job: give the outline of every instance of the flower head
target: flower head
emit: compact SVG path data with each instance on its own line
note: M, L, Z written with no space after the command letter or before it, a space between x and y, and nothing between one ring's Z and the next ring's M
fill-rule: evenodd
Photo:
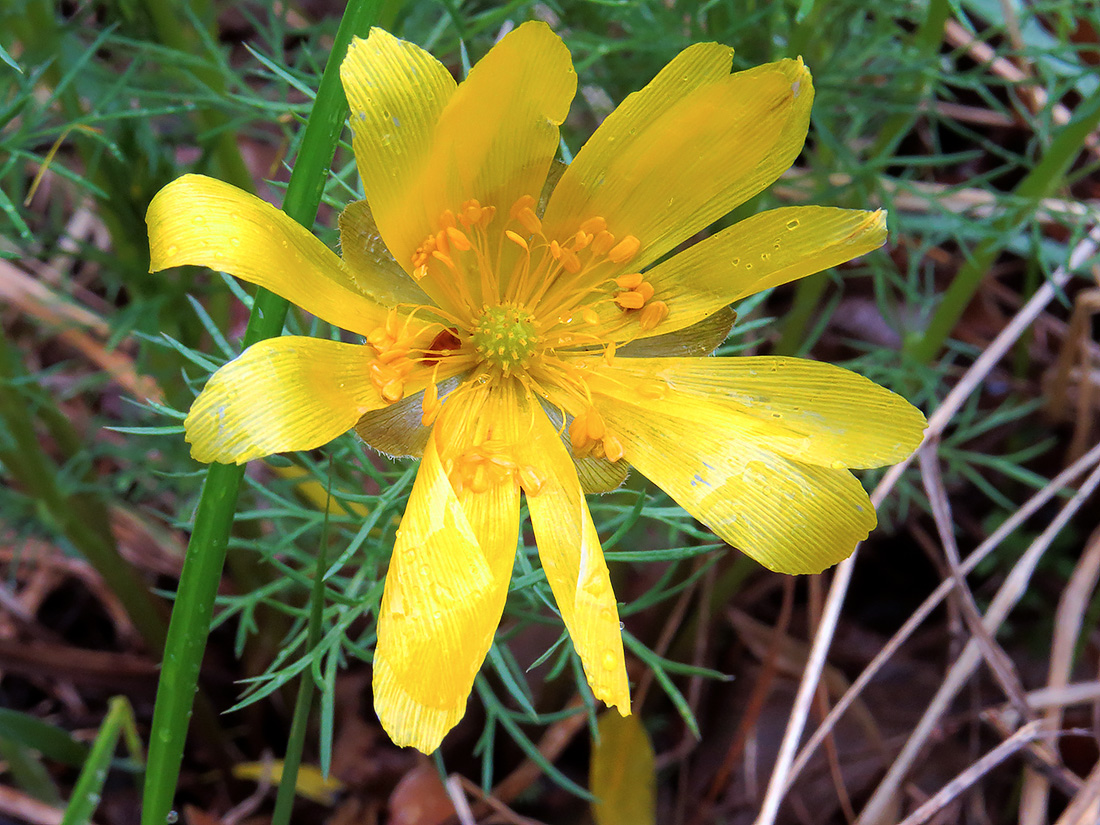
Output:
M193 456L201 461L242 462L274 452L316 448L352 427L383 453L423 457L393 551L380 614L374 668L375 705L393 740L431 752L460 717L503 610L518 539L521 493L526 499L543 568L595 696L628 714L629 692L615 598L584 493L614 489L633 465L726 541L774 570L816 572L846 557L875 524L874 508L850 470L900 461L919 444L925 419L903 399L851 372L822 363L779 357L707 358L733 325L732 301L849 260L885 242L884 214L818 207L783 207L745 220L662 261L679 244L769 185L794 161L805 139L814 89L802 61L786 60L731 74L731 49L715 43L692 45L608 117L567 168L552 161L577 81L565 45L543 24L528 22L504 37L459 85L431 55L378 29L352 44L342 70L365 201L351 204L341 217L342 259L276 209L222 182L187 175L164 188L149 209L153 270L181 264L207 265L269 288L324 320L364 337L364 345L290 336L257 343L214 374L185 420Z

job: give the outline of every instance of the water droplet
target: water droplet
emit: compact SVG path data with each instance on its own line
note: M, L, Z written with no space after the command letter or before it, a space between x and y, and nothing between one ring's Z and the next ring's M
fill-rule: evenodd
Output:
M794 230L800 225L800 221L796 219L791 219L786 225L787 230Z
M174 810L170 810L166 816L166 822L169 825L175 825L179 818L178 812Z
M420 572L423 577L427 578L430 574L430 568L428 564L423 564L420 568Z
M770 257L770 254L766 252L762 252L760 257L762 261L768 261Z
M615 655L609 651L605 651L602 656L601 662L603 667L608 670L612 670L616 667L617 661Z
M178 246L174 245L170 245L167 249L166 252L168 256L175 256L178 252Z
M739 265L740 263L740 259L738 258L734 258L730 261L730 265L735 267Z
M241 242L239 238L234 236L230 238L230 241L231 245L235 246L239 246Z
M195 214L192 219L193 223L197 225L201 225L205 223L205 217L200 214Z

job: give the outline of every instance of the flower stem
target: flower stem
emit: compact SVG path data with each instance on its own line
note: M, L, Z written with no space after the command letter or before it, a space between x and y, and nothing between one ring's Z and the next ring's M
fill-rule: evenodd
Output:
M298 692L272 818L271 825L289 825L297 783L297 778L309 720L315 686L313 665L302 669ZM307 634L307 646L305 655L310 655L321 643L325 596L325 574L327 566L328 516L331 503L331 467L330 463L329 482L330 486L324 509L325 516L314 569Z
M193 697L196 687L244 467L215 464L210 467L203 488L172 614L154 713L142 812L142 825L163 825L170 812L180 769ZM303 225L311 228L321 199L325 181L346 116L347 105L339 79L339 67L353 35L366 35L379 10L380 0L350 0L341 22L321 80L284 201L284 212ZM244 339L245 346L280 333L288 309L286 300L262 289L257 293Z

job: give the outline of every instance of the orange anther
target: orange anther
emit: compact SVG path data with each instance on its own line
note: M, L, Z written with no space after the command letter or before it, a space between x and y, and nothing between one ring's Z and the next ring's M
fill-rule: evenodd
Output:
M605 230L600 230L595 236L591 244L591 248L593 255L602 256L607 254L615 245L615 238L613 234Z
M442 229L435 235L433 250L445 253L450 253L450 244L447 236L446 229Z
M604 360L609 366L613 363L617 350L616 342L612 341L606 345L604 352Z
M569 426L569 433L571 445L575 455L583 455L587 450L589 446L587 432L586 414L583 413L579 416L575 417Z
M552 257L556 260L560 260L562 253L562 248L560 244L555 240L551 241L549 246Z
M642 295L645 301L649 301L653 296L655 290L651 283L644 281L638 285L635 291Z
M602 418L594 408L588 411L586 418L586 430L588 438L593 441L597 441L604 437L606 429Z
M643 307L645 303L645 299L640 293L631 291L617 293L614 299L619 306L624 309L639 309Z
M534 197L530 195L523 195L515 201L510 210L510 218L515 221L522 210L532 208L536 205L536 201Z
M580 250L586 248L591 242L594 236L593 235L579 230L574 236L573 250Z
M433 257L441 262L449 269L457 274L457 269L451 257L437 250L432 253Z
M667 304L661 300L645 304L639 317L639 324L642 330L648 331L654 328L668 317L669 311Z
M380 351L389 345L390 341L390 337L384 327L376 327L367 335L367 341L375 348Z
M449 208L441 214L439 222L441 229L445 230L446 229L455 227L457 224L455 215Z
M618 438L613 435L607 434L602 441L603 445L605 457L612 462L617 462L624 456L624 449L622 444Z
M491 223L495 216L496 212L496 207L491 205L482 207L481 216L480 215L479 225L481 228L485 228Z
M585 234L595 235L605 230L607 225L606 220L601 217L598 216L585 220L578 229Z
M607 253L610 260L616 263L623 263L634 257L640 249L641 245L640 241L633 235L627 235Z
M404 382L399 378L394 378L384 384L381 389L381 395L383 399L389 403L395 403L403 398L404 388Z
M481 219L483 210L478 199L470 199L462 203L459 219L462 224L468 228L472 225L477 224Z
M534 496L539 494L544 483L544 479L538 474L535 468L529 465L524 465L518 469L519 479L521 485L527 496Z
M637 288L643 281L643 275L640 273L630 273L618 276L614 281L621 289L628 290Z
M525 252L529 252L529 247L526 240L512 230L505 230L505 236L511 241L522 248Z
M582 318L585 323L591 326L595 326L600 324L600 317L596 311L589 307L585 307L582 311Z
M470 239L460 230L455 227L448 227L446 231L448 239L453 246L460 251L468 251L471 247Z
M532 235L537 234L541 231L541 221L532 209L529 207L520 211L516 217L520 224Z

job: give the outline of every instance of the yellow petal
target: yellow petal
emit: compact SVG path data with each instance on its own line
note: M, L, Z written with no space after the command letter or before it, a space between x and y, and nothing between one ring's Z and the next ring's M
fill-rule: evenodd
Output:
M795 160L805 139L813 95L810 74L799 60L785 60L729 75L730 49L716 44L705 44L683 51L645 89L631 96L603 123L569 166L551 197L542 224L547 237L567 236L583 221L596 215L606 219L608 230L617 236L634 235L641 241L641 250L629 265L635 271L768 186Z
M830 364L795 358L761 356L730 358L617 358L612 367L597 359L586 359L596 373L592 386L642 412L653 407L724 433L730 439L754 441L760 446L800 462L832 468L870 468L895 463L910 455L920 442L926 421L922 413L898 395L853 372Z
M625 717L606 711L600 717L598 723L599 740L593 742L590 770L590 791L597 798L591 809L597 825L653 825L656 821L657 780L654 749L647 733L638 716Z
M355 155L364 190L385 242L399 263L409 271L411 253L431 229L437 214L429 214L417 200L422 174L432 148L438 118L457 86L447 69L428 52L375 27L366 40L355 37L341 66L341 78L349 105Z
M388 307L362 294L344 269L339 257L308 231L277 208L229 184L200 175L185 175L164 187L152 200L147 215L150 238L151 268L152 272L179 265L200 265L228 273L265 288L334 325L363 334L384 322Z
M848 472L796 462L770 449L767 441L742 437L745 420L725 428L708 413L702 420L691 414L700 408L675 404L671 397L650 398L647 404L634 403L612 389L614 382L590 381L596 406L610 430L622 441L626 460L665 491L686 510L727 542L771 569L786 573L815 573L846 558L876 524L875 512L861 484Z
M646 279L654 285L655 296L669 305L670 315L653 332L668 333L691 325L733 302L768 288L789 282L840 264L880 247L887 237L885 213L812 206L800 206L775 209L752 216L672 257L646 273Z
M395 743L431 753L462 716L473 681L490 646L504 606L518 538L519 496L516 480L503 480L478 494L466 489L457 495L444 468L445 461L454 459L490 430L496 438L515 438L516 404L514 390L509 383L467 393L460 404L446 404L427 446L398 534L387 577L378 626L378 639L374 661L374 705L384 728Z
M337 795L345 789L344 784L336 777L324 775L318 767L302 763L297 770L295 791L300 796L323 805L332 806L337 800ZM232 766L233 777L243 780L251 780L263 783L269 782L277 786L281 784L284 764L283 760L274 760L270 762L254 762L238 763Z
M560 611L595 696L625 715L630 712L629 691L616 602L600 543L571 459L550 419L534 406L530 438L521 445L522 462L535 468L542 482L537 494L528 494L526 498L540 558Z
M191 455L197 460L205 462L239 463L278 452L317 448L350 429L365 412L385 405L368 376L372 350L363 346L306 337L288 336L259 342L215 372L190 409L185 424L187 442L192 444Z
M559 142L558 126L565 118L577 84L567 48L545 23L527 22L511 32L491 49L456 90L441 78L439 63L429 66L424 53L409 44L379 44L376 58L355 44L344 66L344 81L354 112L363 111L367 118L352 118L356 139L356 153L368 198L384 239L397 261L408 270L413 251L437 226L444 209L458 210L466 199L476 199L505 213L522 193L538 197ZM423 97L423 112L407 112L411 100ZM396 158L394 146L401 147L401 155ZM376 151L378 158L362 157Z

